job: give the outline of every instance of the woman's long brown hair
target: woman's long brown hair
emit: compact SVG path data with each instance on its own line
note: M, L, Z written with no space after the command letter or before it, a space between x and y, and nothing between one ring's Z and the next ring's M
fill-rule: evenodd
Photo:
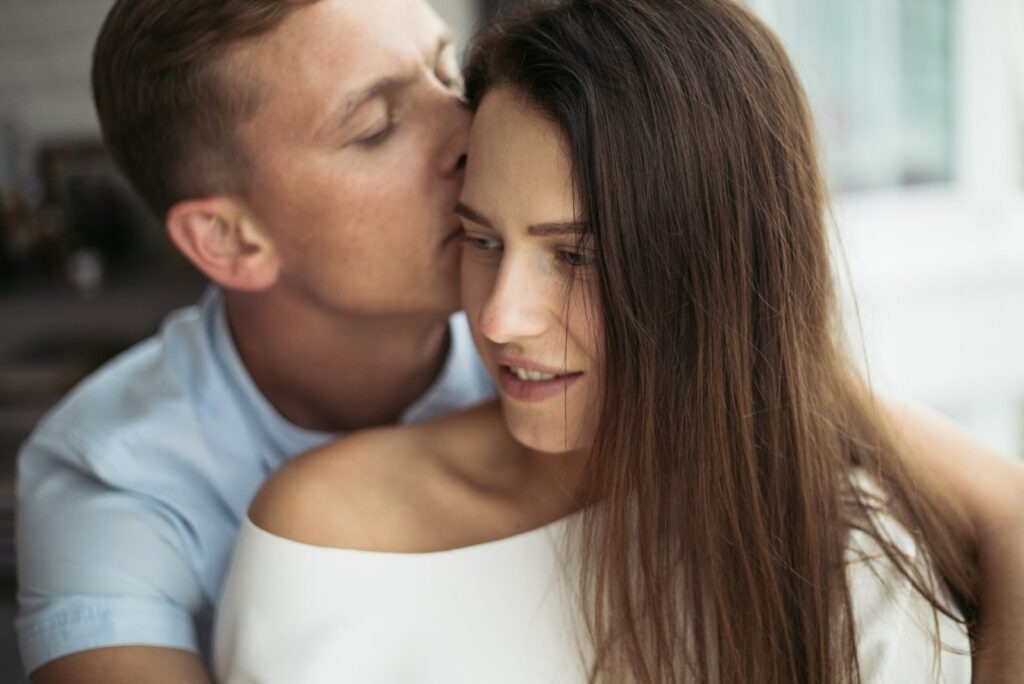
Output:
M727 0L563 0L499 20L478 35L466 65L467 94L474 108L490 88L507 85L560 127L568 144L583 219L596 246L599 298L604 327L603 401L599 428L584 487L601 504L587 507L581 532L582 587L595 659L594 681L827 683L859 681L850 590L845 570L851 529L873 536L897 569L939 610L948 612L951 598L966 621L974 615L971 566L926 489L908 478L871 394L856 373L843 346L826 229L826 198L808 109L794 70L774 34L742 6ZM940 586L879 525L879 513L897 519L946 582Z

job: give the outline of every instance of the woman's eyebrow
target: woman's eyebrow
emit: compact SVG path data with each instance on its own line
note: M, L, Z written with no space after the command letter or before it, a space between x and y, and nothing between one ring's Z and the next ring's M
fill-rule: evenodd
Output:
M531 225L526 229L531 236L546 237L585 233L585 226L582 222L571 221L569 222L548 222ZM485 227L494 229L494 223L480 212L470 207L463 202L459 202L455 208L455 213L473 222Z
M584 232L584 223L575 222L555 222L536 224L528 227L528 234L535 236L542 237L559 236L573 234L580 234Z
M494 228L491 222L484 215L460 201L457 204L455 208L455 213L473 222L488 228Z

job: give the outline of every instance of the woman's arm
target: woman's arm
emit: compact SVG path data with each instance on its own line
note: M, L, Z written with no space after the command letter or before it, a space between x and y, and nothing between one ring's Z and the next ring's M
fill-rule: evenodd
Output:
M885 403L897 439L901 441L909 470L931 480L960 505L969 523L959 532L977 548L980 568L979 578L980 620L977 652L974 659L974 682L986 684L1014 684L1024 681L1024 463L1007 457L980 443L948 420L931 411L890 402Z

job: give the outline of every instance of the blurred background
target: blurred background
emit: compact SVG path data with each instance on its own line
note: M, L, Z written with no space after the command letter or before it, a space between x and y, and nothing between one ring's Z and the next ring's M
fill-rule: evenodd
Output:
M778 32L797 66L815 112L833 199L851 337L876 388L894 396L927 404L959 421L979 438L1013 456L1024 457L1024 39L1024 3L1014 0L750 0L746 2ZM0 682L23 682L13 637L13 483L16 449L36 421L79 379L123 348L155 332L165 312L196 300L204 282L170 249L159 228L117 174L100 143L88 79L92 44L112 0L0 0ZM464 39L484 17L516 0L433 0L438 11Z

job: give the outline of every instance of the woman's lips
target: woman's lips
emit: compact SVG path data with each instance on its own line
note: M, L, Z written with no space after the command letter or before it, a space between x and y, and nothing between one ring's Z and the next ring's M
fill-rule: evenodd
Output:
M551 379L533 380L525 380L516 375L508 366L503 365L499 367L499 384L503 394L514 400L528 402L535 402L542 401L562 393L583 374L579 372L560 374Z

